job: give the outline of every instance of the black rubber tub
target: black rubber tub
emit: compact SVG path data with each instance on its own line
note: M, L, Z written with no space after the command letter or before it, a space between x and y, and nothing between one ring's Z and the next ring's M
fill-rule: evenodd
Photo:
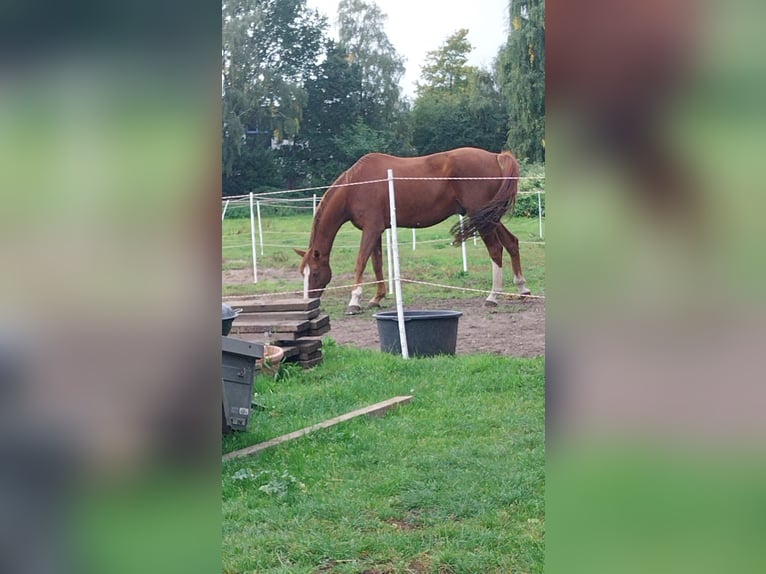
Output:
M458 322L463 312L447 310L419 310L415 311L404 311L405 328L409 356L427 357L438 355L454 355L456 349ZM397 311L386 311L372 315L376 319L380 339L381 351L396 354L401 354Z
M228 305L222 302L222 335L227 337L232 327L233 321L237 318L241 311L241 309L234 309Z

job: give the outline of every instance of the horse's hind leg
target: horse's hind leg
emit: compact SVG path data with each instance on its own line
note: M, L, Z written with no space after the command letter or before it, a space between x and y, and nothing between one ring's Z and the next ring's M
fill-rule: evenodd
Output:
M369 307L380 307L380 302L385 296L387 292L383 274L382 259L382 255L381 234L378 238L371 255L373 267L377 283L376 290L376 295L369 301Z
M500 241L510 255L514 277L514 282L520 294L525 295L531 294L531 292L526 286L526 281L522 273L519 249L519 242L517 237L513 234L500 222L496 229L497 235Z
M344 314L351 315L358 314L362 312L361 304L360 303L363 291L362 287L363 275L366 265L376 246L380 246L380 232L370 232L363 229L362 237L355 267L355 277L350 302Z
M490 233L480 233L481 237L487 249L492 261L492 289L485 301L485 306L493 307L497 306L497 295L502 292L502 285L503 281L502 272L502 259L503 247L495 230Z

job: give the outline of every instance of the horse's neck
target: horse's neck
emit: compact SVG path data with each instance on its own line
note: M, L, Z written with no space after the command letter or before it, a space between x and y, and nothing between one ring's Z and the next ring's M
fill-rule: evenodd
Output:
M333 198L328 197L329 202L324 205L318 210L315 218L312 242L312 249L316 249L323 253L329 253L331 249L338 232L343 224L351 219L345 215L345 205L341 197L337 196Z

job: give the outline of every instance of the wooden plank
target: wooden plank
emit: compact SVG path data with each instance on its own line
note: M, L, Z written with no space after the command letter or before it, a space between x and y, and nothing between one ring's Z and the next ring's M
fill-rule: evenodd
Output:
M310 329L315 330L330 324L330 317L326 314L322 314L322 315L310 321Z
M294 341L287 342L283 347L293 347L297 349L300 353L312 353L322 348L322 343L321 339L311 339L301 338Z
M314 337L323 335L327 333L331 330L331 328L329 324L326 325L317 329L310 329L307 333L308 336L310 336Z
M291 360L299 360L299 349L296 347L284 346L280 346L283 350L284 354L284 362L291 362Z
M323 357L320 355L312 359L302 360L298 360L297 363L306 370L315 367L323 361Z
M411 394L406 396L398 396L324 421L288 434L225 454L222 458L224 462L232 459L256 454L271 447L296 439L321 429L328 428L360 416L379 416L384 414L396 406L409 403L413 397Z
M242 297L237 299L226 300L225 303L235 309L242 309L245 313L256 312L306 311L320 307L320 298L306 299L298 298L274 300L269 300L261 298L252 298Z
M321 311L319 307L305 311L273 311L251 312L243 312L237 317L237 322L245 320L268 321L277 321L308 320L314 319L320 316Z
M304 361L314 359L322 356L322 350L317 350L311 353L305 352L299 352L298 356L299 360Z
M310 322L306 320L302 321L295 321L241 320L237 318L232 326L232 333L279 333L278 339L284 333L302 333L309 330L310 326Z

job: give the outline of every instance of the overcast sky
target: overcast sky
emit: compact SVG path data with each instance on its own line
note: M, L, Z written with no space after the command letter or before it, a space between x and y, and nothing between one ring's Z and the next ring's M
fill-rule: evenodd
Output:
M500 47L506 41L508 26L508 0L469 0L465 2L451 2L447 0L376 0L376 3L387 17L385 31L398 53L406 58L405 65L406 71L402 81L402 89L407 96L414 96L415 82L420 78L420 71L427 52L438 49L452 33L462 28L469 29L468 40L474 47L467 63L489 69ZM337 38L335 22L339 0L307 0L307 5L328 16L332 35Z

